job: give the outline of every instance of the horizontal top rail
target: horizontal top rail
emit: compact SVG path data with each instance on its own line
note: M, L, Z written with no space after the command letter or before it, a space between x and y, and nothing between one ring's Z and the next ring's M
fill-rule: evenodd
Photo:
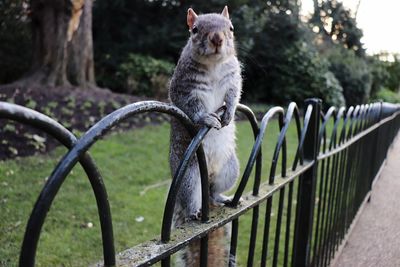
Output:
M228 207L217 207L210 211L209 221L205 223L198 221L189 221L178 228L172 231L169 243L163 243L159 238L146 242L140 244L134 247L117 254L117 266L147 266L155 263L169 255L173 254L182 248L190 242L199 239L208 233L226 224L269 198L276 192L287 185L297 177L313 166L314 161L304 161L304 165L301 165L295 170L288 169L286 177L277 176L274 180L274 184L270 184L268 181L261 184L259 194L256 196L250 192L242 196L243 200L234 208ZM103 263L98 263L92 266L104 266Z
M272 195L279 193L279 206L275 247L279 246L279 240L285 189L288 188L289 204L295 193L299 199L302 191L293 189L294 179L299 176L299 188L310 182L315 183L319 161L327 164L329 170L330 158L327 162L323 161L339 153L352 145L358 146L357 141L387 136L388 132L379 128L396 130L395 123L399 119L400 105L377 103L337 109L332 107L324 114L320 110L321 102L314 98L315 106L307 105L301 122L300 111L295 103L291 103L286 110L281 107L273 107L266 112L261 121L257 120L252 110L246 106L239 104L236 111L245 115L251 126L255 140L245 168L232 200L222 207L216 207L209 211L209 190L207 164L201 140L207 135L209 128L196 126L185 113L171 104L154 101L143 101L125 106L107 115L94 125L79 139L57 122L40 113L18 105L0 102L0 118L14 120L34 127L53 136L70 149L59 162L42 189L28 222L20 255L20 266L34 266L37 247L42 227L53 200L67 176L77 162L81 163L87 173L96 198L102 234L104 262L94 266L112 266L116 263L120 266L146 266L162 260L162 266L169 266L170 256L193 241L201 239L201 253L207 252L207 241L209 233L232 221L232 231L238 227L238 217L253 208L252 237L250 248L255 245L260 204L265 203L267 208L265 220L264 231L269 231L272 202ZM103 180L94 163L87 152L94 144L124 120L145 112L153 112L164 113L180 121L192 139L190 144L172 181L165 207L161 237L140 244L115 255L111 213ZM187 222L173 230L172 221L177 194L189 162L196 156L200 170L202 205L202 220ZM262 144L273 118L276 118L279 133L266 182L261 184ZM295 225L299 231L306 231L298 222L297 217L312 217L314 195L305 190L303 196L311 196L306 205L297 200ZM287 168L286 144L287 132L291 124L296 128L296 151L291 168ZM289 243L290 215L288 215L285 246L285 261L288 255ZM268 235L264 232L262 262L266 264L266 248L268 248ZM351 175L355 174L356 164L341 170L341 174ZM332 194L337 194L336 187L343 187L342 183L332 178L330 183L334 185ZM339 162L337 157L333 157L332 165L343 164L346 155L342 155ZM231 252L236 250L237 228L236 234L232 234ZM243 194L253 172L255 184ZM329 130L331 139L327 142L328 131L327 124L332 121L334 127ZM306 216L298 209L305 207L312 213ZM278 252L275 248L273 266L276 266ZM276 175L278 164L281 163L281 175ZM303 248L305 243L294 243L294 247ZM252 247L249 251L250 263L252 259ZM306 234L307 242L311 237L311 232ZM332 175L336 176L337 168L333 168ZM314 178L306 180L305 176ZM377 148L382 146L375 143ZM302 261L306 257L300 256ZM365 177L364 172L360 177Z
M382 125L396 118L400 113L400 112L396 112L388 117L381 120L381 121L377 122L368 128L357 134L353 136L348 140L346 142L341 144L337 147L327 152L323 153L318 156L318 161L325 159L334 155L340 152L359 140Z

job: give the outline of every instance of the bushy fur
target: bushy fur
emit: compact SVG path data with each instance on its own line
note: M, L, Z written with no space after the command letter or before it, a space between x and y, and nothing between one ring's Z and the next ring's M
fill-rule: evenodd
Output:
M189 16L194 14L188 14L188 23L191 31L191 35L181 54L172 78L169 90L169 97L172 103L184 111L199 128L205 125L212 128L203 141L203 146L206 156L210 189L210 199L213 204L220 204L228 200L221 193L230 189L234 184L239 174L239 166L236 154L234 114L240 98L242 83L240 64L237 58L234 43L233 28L226 9L225 15L216 14L194 15L193 24L189 23ZM199 216L201 208L201 197L200 174L196 158L190 162L184 181L178 194L177 205L175 215L175 225L179 225L188 219ZM172 174L175 174L184 153L189 144L191 139L184 127L177 121L173 119L171 130L170 164ZM226 109L221 117L216 114L217 110L225 105ZM186 256L186 266L195 266L198 264L188 264L189 252ZM190 262L198 262L195 258Z

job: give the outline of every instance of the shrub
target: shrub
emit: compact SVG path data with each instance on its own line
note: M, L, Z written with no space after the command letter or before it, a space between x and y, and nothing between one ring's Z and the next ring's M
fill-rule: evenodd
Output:
M378 93L380 89L384 87L390 77L390 75L387 69L388 63L380 60L379 59L378 57L371 56L367 58L367 61L370 69L372 81L371 82L371 87L370 96L373 97Z
M295 18L283 12L275 13L272 12L268 17L263 30L257 39L251 54L252 58L246 62L245 85L245 95L248 99L267 102L277 104L286 104L292 100L300 104L307 98L312 97L318 97L322 99L326 105L333 105L337 106L344 105L344 99L342 95L342 88L334 76L329 70L329 65L326 59L320 57L316 48L313 43L309 29Z
M394 103L400 103L400 94L393 91L387 88L382 88L382 89L378 91L374 98L374 101L380 101Z
M334 106L338 107L345 106L346 104L343 94L343 89L340 83L332 72L329 71L324 74L325 81L325 85L322 89L320 93L322 93L321 99L324 99L324 103L323 101L325 107Z
M387 88L395 92L398 92L400 89L400 55L396 54L398 55L395 55L395 58L394 62L389 62L391 63L387 64L386 69L389 74L388 80L387 80L385 85L386 85Z
M136 54L129 54L124 62L119 65L116 75L123 83L123 91L130 94L141 95L159 98L167 98L167 92L169 79L172 74L174 67L172 63L166 61L153 58L153 57Z
M369 67L364 59L356 56L353 51L337 46L331 48L326 50L325 54L330 64L329 68L334 74L343 88L343 94L347 105L349 106L367 102L369 98L371 87L371 82L372 78Z
M4 0L0 2L0 84L10 83L21 77L25 73L29 70L32 53L32 49L29 14L28 5L28 1L24 0Z

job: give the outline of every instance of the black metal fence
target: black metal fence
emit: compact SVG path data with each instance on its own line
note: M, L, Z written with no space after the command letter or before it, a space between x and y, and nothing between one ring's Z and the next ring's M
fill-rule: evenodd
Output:
M377 103L337 109L332 107L322 114L320 99L310 99L305 102L303 119L296 104L291 102L286 111L280 107L271 108L259 123L251 110L242 104L238 106L237 112L245 115L253 130L255 142L233 199L227 206L209 209L207 167L201 142L209 130L206 126L197 132L190 120L181 110L169 104L153 101L138 102L119 109L100 120L79 139L61 125L43 114L14 104L0 102L0 117L30 125L49 134L69 149L68 153L62 158L48 179L35 205L28 222L20 254L19 266L34 266L36 251L42 227L54 198L72 168L79 162L87 174L97 202L102 237L104 262L97 265L143 266L161 261L162 266L169 266L171 255L197 240L201 239L200 266L207 266L208 234L228 223L232 223L230 249L231 255L236 256L241 215L248 213L252 214L246 266L327 266L342 243L358 210L369 196L373 183L385 161L386 154L400 126L400 105ZM126 119L145 112L159 112L168 114L181 121L193 138L177 171L174 175L165 206L160 239L146 242L115 255L112 221L106 189L101 176L90 156L86 153L98 139L110 132L111 128ZM177 229L171 230L174 205L179 188L189 161L196 152L201 175L202 195L202 221L190 221ZM280 132L274 151L269 174L262 174L263 161L261 145L273 118L279 121ZM286 134L291 123L297 130L297 150L293 162L289 163L287 159ZM252 192L244 193L249 181L252 175ZM266 182L262 182L262 176L268 175ZM272 205L277 196L278 205ZM259 210L265 206L265 213ZM259 227L262 222L264 227Z

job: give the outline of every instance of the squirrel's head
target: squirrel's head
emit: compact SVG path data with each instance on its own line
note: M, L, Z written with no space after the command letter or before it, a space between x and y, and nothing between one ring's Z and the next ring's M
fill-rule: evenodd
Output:
M191 36L189 41L192 42L192 52L198 57L207 61L219 61L235 54L234 41L233 26L230 19L227 6L226 5L221 14L215 14L217 13L210 14L198 15L190 8L188 9L187 16L187 22Z

